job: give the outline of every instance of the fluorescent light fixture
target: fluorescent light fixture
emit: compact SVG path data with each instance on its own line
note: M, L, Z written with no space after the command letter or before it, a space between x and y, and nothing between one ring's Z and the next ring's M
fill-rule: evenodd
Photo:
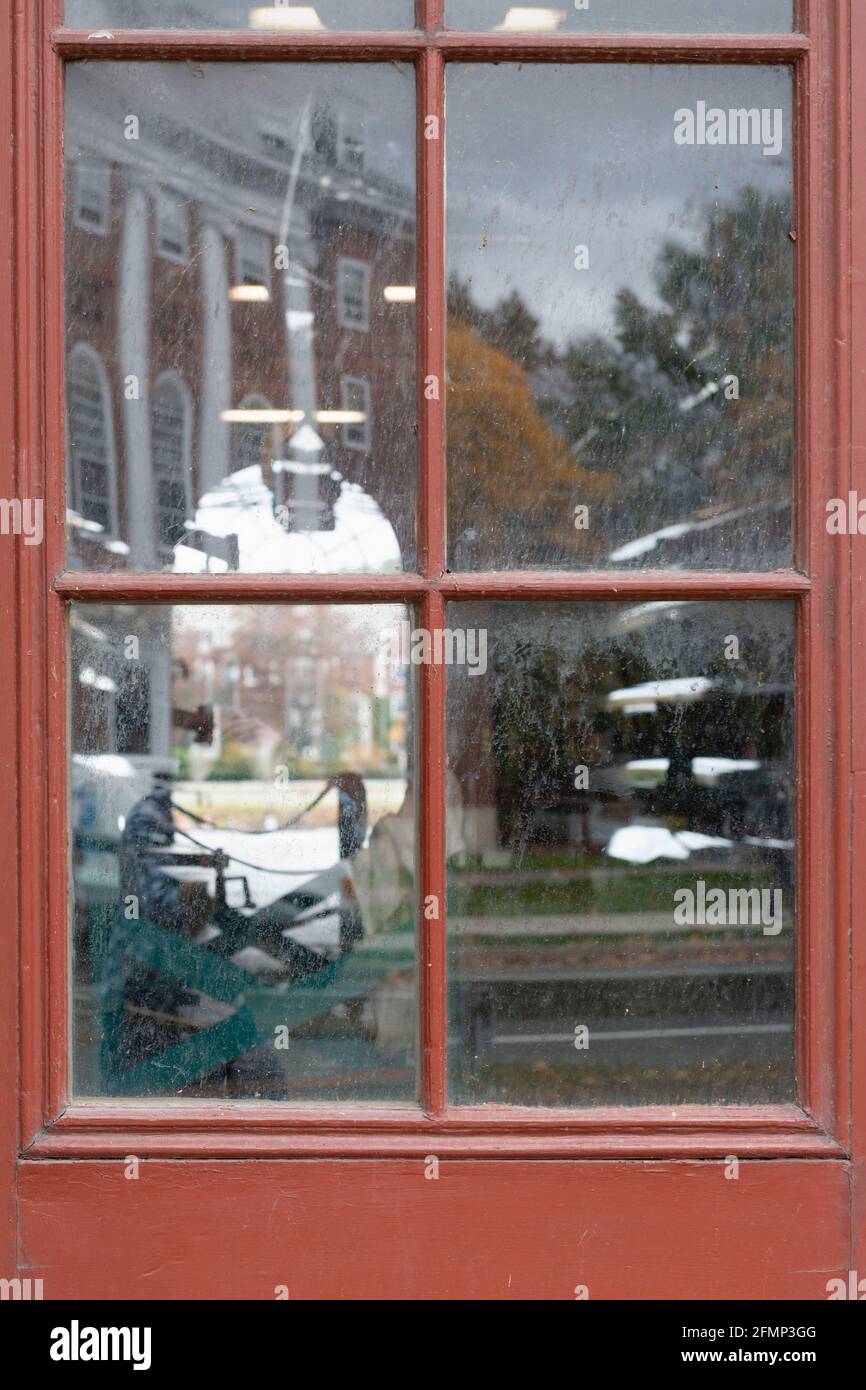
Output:
M75 511L67 510L66 517L67 525L72 528L90 533L97 534L101 533L105 530L102 525L86 518L85 518Z
M313 6L283 5L270 6L253 8L249 14L250 27L257 29L313 30L323 30L325 27Z
M494 28L499 31L539 32L557 30L565 16L564 10L542 7L511 7L507 12L503 22Z
M265 285L249 285L245 284L231 287L229 291L229 301L251 303L268 302L270 298L270 293Z
M416 299L416 290L415 286L403 285L390 285L385 287L384 292L384 297L387 303L415 303Z
M305 412L300 410L285 410L266 408L240 408L221 411L220 419L226 423L239 424L249 423L254 424L273 424L296 423L302 421L305 416Z
M108 693L115 693L118 688L115 682L106 675L100 674L90 667L83 667L79 674L79 681L82 685Z
M327 424L362 424L366 422L367 417L365 412L345 410L321 410L316 413L316 419L318 423Z
M715 680L701 676L657 680L610 692L607 698L608 705L615 707L632 707L638 704L677 703L693 703L702 699L715 685Z

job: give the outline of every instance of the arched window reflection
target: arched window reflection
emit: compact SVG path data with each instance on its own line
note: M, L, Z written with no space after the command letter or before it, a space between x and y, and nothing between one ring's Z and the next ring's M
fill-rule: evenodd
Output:
M272 411L271 402L260 394L250 394L241 403L241 409L249 414L249 418L233 425L232 450L232 473L256 466L261 466L264 475L274 456L274 426L268 419L255 419L256 413Z
M78 343L69 354L66 377L70 460L70 508L80 524L85 522L87 531L96 525L104 535L115 535L117 530L115 439L107 375L100 355L88 344Z

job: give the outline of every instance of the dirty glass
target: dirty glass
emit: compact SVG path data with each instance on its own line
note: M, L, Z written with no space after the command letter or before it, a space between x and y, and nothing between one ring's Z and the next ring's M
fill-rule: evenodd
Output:
M411 667L400 660L400 635L409 615L396 607L76 605L71 609L71 805L74 1089L80 1095L413 1101L415 1093L414 763Z
M793 433L793 272L796 230L792 220L791 75L779 67L525 65L450 66L447 73L448 457L448 558L452 569L630 567L767 570L790 564Z
M794 1099L794 620L792 604L786 602L488 603L451 605L442 659L448 666L448 880L450 1085L456 1101L558 1106L779 1102Z
M449 28L520 33L639 32L764 33L791 31L793 22L793 0L562 0L547 7L534 4L514 6L507 0L446 0L446 22Z
M89 571L264 572L398 571L415 565L415 212L414 77L409 65L99 63L69 64L66 83L66 321L68 565Z
M161 28L206 29L223 28L279 31L283 33L337 30L385 31L412 28L415 21L413 0L316 0L316 4L306 5L290 0L271 0L271 4L260 4L253 0L65 0L65 24L71 27L113 26L134 29Z

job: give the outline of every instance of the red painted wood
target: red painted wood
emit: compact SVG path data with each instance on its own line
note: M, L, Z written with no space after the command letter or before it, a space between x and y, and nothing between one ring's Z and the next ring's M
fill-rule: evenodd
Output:
M91 37L91 31L58 29L52 35L53 48L64 60L88 58L108 60L198 58L214 61L239 61L247 59L258 61L336 61L347 58L353 61L411 60L422 52L428 40L416 31L341 34L330 32L293 33L244 30L199 31L195 30L118 30L109 37Z
M49 857L45 835L50 778L45 708L48 651L45 599L45 545L19 548L18 582L20 587L18 698L19 765L20 943L20 1125L24 1140L40 1130L48 1117L47 1098L49 1088L47 1039L50 1020L47 969L46 865ZM16 294L18 496L30 498L44 497L45 457L42 338L43 254L40 161L42 80L40 6L16 6L15 54L16 248L15 286Z
M137 1181L124 1178L124 1163L22 1163L22 1245L32 1277L43 1277L46 1299L124 1297L135 1299L273 1299L277 1285L287 1286L290 1300L574 1299L576 1286L586 1285L591 1299L825 1299L827 1280L848 1268L848 1166L840 1161L742 1162L738 1180L725 1180L723 1163L516 1163L440 1161L438 1180L426 1180L424 1159L377 1162L141 1162Z
M437 579L445 569L446 470L445 465L445 311L444 216L445 182L444 166L445 124L444 67L438 54L426 50L418 69L418 106L419 264L418 353L419 363L418 406L421 438L420 521L419 551L421 572L429 579ZM427 118L435 122L436 138L427 138Z
M448 1017L446 991L446 818L445 667L428 663L419 668L421 728L421 752L418 787L420 862L422 891L419 918L419 953L422 1085L421 1098L426 1113L435 1117L441 1114L447 1102L447 1035ZM445 628L445 608L440 596L430 591L423 602L420 615L423 628L431 632ZM424 907L432 898L437 914L428 919Z
M18 818L17 791L18 738L15 717L17 680L16 643L16 555L13 537L0 538L0 620L5 639L0 647L0 693L7 716L0 724L0 774L4 795L4 821L8 828L0 841L0 897L6 909L0 920L0 1179L0 1270L12 1278L17 1262L15 1167L19 1136L17 1099L18 1079L18 872L17 839L13 830ZM14 367L14 243L11 210L14 204L13 147L11 137L13 109L13 20L10 6L0 12L0 418L4 422L2 447L0 451L0 493L7 498L16 496L16 399Z
M318 1157L344 1155L369 1158L423 1154L429 1151L464 1157L673 1157L720 1158L732 1153L745 1157L841 1157L841 1147L798 1106L728 1107L722 1109L708 1106L617 1108L577 1111L555 1111L497 1106L447 1108L437 1118L409 1110L339 1107L311 1109L273 1105L243 1106L178 1103L171 1106L129 1101L121 1109L106 1102L75 1105L27 1149L27 1158L115 1157L129 1150L152 1156L177 1156L206 1151L208 1156ZM438 1017L428 1032L435 1038L443 1036ZM437 1078L428 1061L427 1076Z
M42 484L46 499L44 573L49 577L65 565L66 541L65 510L66 454L65 393L64 268L63 67L53 52L46 32L41 45L43 127L48 138L40 141L41 215L43 231L42 308L44 339L42 398L44 465ZM69 953L69 872L66 854L57 848L68 843L66 786L56 773L58 766L69 767L68 731L66 607L46 584L46 657L45 726L52 755L47 788L47 832L42 872L47 888L46 929L48 958L55 977L48 980L49 1013L45 1073L45 1112L56 1116L66 1103L70 1068L68 959ZM63 0L47 0L46 20L62 9Z
M810 593L811 579L793 571L762 573L689 572L673 571L563 573L550 571L447 574L426 580L416 575L233 575L219 576L166 574L162 575L58 573L52 585L55 593L67 600L113 601L264 602L298 601L309 602L351 599L360 602L411 602L433 592L452 599L504 598L525 599L672 597L719 598L765 598L796 597Z
M437 50L450 60L501 61L511 58L530 61L653 62L723 63L728 62L782 63L796 61L809 51L810 39L806 34L763 35L579 34L537 34L434 32L428 34L409 32L369 34L347 33L270 34L256 31L118 30L105 37L92 37L88 30L57 29L51 37L55 50L65 59L100 59L197 58L228 62L250 57L258 61L329 60L377 61Z
M802 607L798 651L799 716L798 725L798 823L799 827L798 956L800 1093L807 1108L834 1134L847 1136L848 930L846 884L839 868L847 862L849 840L847 782L847 707L845 699L850 644L844 538L827 536L826 500L843 494L847 445L844 386L848 330L837 293L844 268L845 242L838 229L847 216L847 184L837 144L840 134L836 113L845 81L836 42L847 0L836 0L833 6L810 0L811 53L798 78L800 105L797 163L798 247L797 288L799 306L797 540L800 563L812 577L813 589Z
M445 0L416 0L416 5L419 27L425 30L430 35L434 35L444 27L444 18Z
M62 0L16 5L15 88L0 33L0 136L14 111L14 138L0 139L0 195L9 188L9 151L15 147L16 260L9 276L9 233L0 225L0 309L14 284L14 339L1 317L0 404L14 406L19 496L47 496L46 546L19 552L18 662L11 641L0 655L3 682L18 680L20 807L0 857L0 890L15 883L14 851L20 847L21 998L22 1258L52 1297L272 1297L274 1283L294 1284L293 1297L572 1297L575 1283L589 1283L593 1297L823 1297L828 1277L866 1260L866 944L857 911L849 937L849 683L865 688L863 587L856 591L856 643L850 645L849 554L823 527L825 500L847 491L851 409L856 479L866 496L866 393L850 391L847 265L850 254L847 79L851 53L866 59L866 16L857 5L849 33L849 0L803 0L798 18L810 36L536 36L442 34L442 0L420 0L425 33L388 35L119 34L109 41L57 30ZM419 75L419 134L426 114L442 115L445 61L782 62L795 65L798 100L798 571L773 574L445 574L444 407L421 400L419 519L423 576L353 577L63 575L61 62L81 57L414 61ZM442 918L420 924L422 1096L424 1110L109 1104L66 1107L67 995L64 613L65 601L415 601L427 626L441 625L447 598L518 598L793 597L801 609L799 733L801 1070L806 1111L794 1107L662 1108L571 1113L448 1109L445 1092L444 810L445 722L443 671L420 669L420 900L441 893ZM419 143L419 365L444 380L443 150L441 140ZM859 146L853 191L855 270L853 294L857 385L866 341L866 189ZM0 1097L3 1256L15 1246L8 1202L17 1117L12 1085ZM855 851L866 847L866 734L856 732ZM725 1182L719 1160L727 1154L788 1162L743 1162L739 1182ZM855 63L855 131L865 130L863 61ZM11 547L0 555L0 612L14 577ZM853 1093L849 1077L849 956L854 972ZM111 1158L152 1155L134 1183ZM856 1253L850 1249L848 1189L854 1173ZM444 1157L438 1182L423 1178L425 1154ZM0 1044L14 1045L14 1010L0 1020ZM6 968L0 983L7 1004L15 971ZM839 1157L849 1144L849 1091L853 1168ZM14 752L0 737L0 770ZM866 578L855 547L855 578Z
M851 1143L853 1160L852 1268L866 1271L866 918L863 911L864 869L866 862L866 540L858 536L852 544L852 695L853 701L852 792L853 834L848 884L851 909L852 1001ZM852 322L852 411L851 486L861 498L866 497L866 236L862 233L866 222L866 67L861 59L866 50L866 8L855 3L851 10L852 91L851 95L852 137L851 159L853 228L850 287Z

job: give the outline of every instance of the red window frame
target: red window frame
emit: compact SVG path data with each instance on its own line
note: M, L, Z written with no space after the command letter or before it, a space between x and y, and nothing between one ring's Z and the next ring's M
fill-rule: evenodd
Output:
M444 0L418 0L417 30L390 34L128 31L102 37L62 28L62 0L20 3L2 40L17 56L13 106L15 158L2 151L0 190L14 196L16 239L0 242L0 280L14 330L1 345L0 398L10 406L15 438L14 496L45 498L46 544L4 555L0 596L17 604L16 643L3 644L3 673L18 688L18 728L4 732L0 750L18 775L18 842L0 848L0 872L15 877L11 849L18 848L20 1059L19 1149L32 1158L144 1156L424 1156L435 1137L437 1155L517 1157L844 1157L851 1140L851 932L849 875L852 670L851 615L850 555L824 528L826 499L848 494L852 402L848 281L851 198L849 151L851 0L799 0L797 32L780 35L550 35L474 34L443 31ZM798 609L797 683L798 964L798 1104L757 1106L611 1107L580 1111L449 1105L446 1094L445 922L419 921L418 969L421 1025L419 1108L242 1104L69 1101L65 631L69 601L400 602L417 605L425 628L440 628L450 599L789 598ZM65 573L62 204L62 81L65 61L111 59L408 62L417 68L418 198L419 567L416 574L374 577L104 575ZM425 400L423 379L445 370L444 235L445 71L449 62L510 60L541 62L782 63L795 73L797 424L795 567L774 573L450 573L445 558L445 402ZM431 893L445 903L445 694L442 668L420 667L420 757L419 902ZM438 116L440 139L423 139L424 117ZM861 54L866 52L866 22L857 22ZM853 1112L866 1132L864 1101ZM866 192L860 188L862 226L866 227ZM865 985L863 953L854 962ZM866 793L860 755L859 795Z

